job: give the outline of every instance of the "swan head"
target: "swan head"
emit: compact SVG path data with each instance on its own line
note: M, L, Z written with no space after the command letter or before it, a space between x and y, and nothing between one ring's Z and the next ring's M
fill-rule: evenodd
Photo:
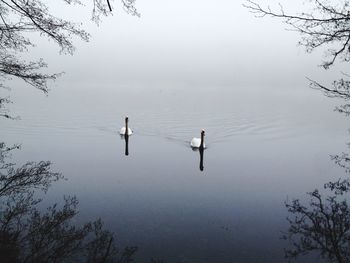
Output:
M203 128L201 131L201 135L204 136L205 134L205 130Z
M128 123L128 116L126 116L125 119L125 123Z

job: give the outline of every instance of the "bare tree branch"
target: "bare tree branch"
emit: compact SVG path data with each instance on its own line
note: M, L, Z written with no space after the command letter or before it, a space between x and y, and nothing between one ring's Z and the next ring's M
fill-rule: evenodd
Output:
M309 193L310 201L308 206L302 205L297 198L291 202L286 202L286 206L291 216L288 218L289 226L288 231L283 234L282 238L290 242L290 247L285 250L285 257L290 260L295 259L300 256L313 252L317 252L325 259L330 262L348 263L350 255L350 209L345 199L339 197L348 193L350 189L350 184L349 180L339 180L334 182L330 182L324 185L325 189L331 191L332 194L324 198L317 189Z
M310 0L308 1L314 4L314 11L306 12L299 14L290 14L286 13L280 4L280 11L274 11L268 6L264 8L256 2L252 0L246 0L246 4L243 5L254 14L259 17L269 16L281 19L294 30L302 34L302 39L299 44L305 46L307 52L311 52L315 49L324 46L327 48L329 54L327 56L331 58L323 62L322 66L327 69L334 64L339 57L344 61L350 61L350 15L349 0L342 0L342 3L339 8L336 4L329 1L321 0Z
M89 40L90 35L77 24L70 21L58 18L52 15L49 10L48 4L42 0L0 0L0 87L4 87L4 82L12 78L17 78L21 79L30 85L46 93L48 90L48 82L54 80L62 74L45 74L43 70L47 65L41 58L37 61L24 61L19 59L21 52L27 52L29 47L34 47L35 45L30 38L28 33L38 32L42 36L54 41L60 48L60 52L65 53L73 54L75 48L73 44L73 38L77 37L85 41ZM90 0L93 4L93 10L91 19L98 24L103 16L107 16L111 14L112 10L111 0ZM135 7L135 0L121 0L121 4L127 13L136 16L140 16ZM0 103L0 117L12 118L3 107L9 101L3 100ZM84 6L80 0L60 0L69 5L77 5Z

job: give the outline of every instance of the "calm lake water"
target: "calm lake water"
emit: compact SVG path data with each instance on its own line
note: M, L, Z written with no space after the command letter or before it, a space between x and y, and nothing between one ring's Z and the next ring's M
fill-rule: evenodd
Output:
M322 187L324 183L343 176L345 172L331 161L329 155L346 151L349 126L345 117L333 111L334 106L341 102L327 98L317 91L309 89L307 85L298 87L249 87L180 85L110 86L86 84L65 84L60 81L47 97L38 91L24 86L12 91L12 97L15 102L11 107L11 113L21 116L21 120L0 119L2 141L8 144L21 143L22 149L12 154L12 161L21 164L27 161L49 160L53 162L53 170L60 172L67 178L54 184L45 196L44 204L62 201L63 195L76 195L80 202L77 223L101 217L107 228L116 234L120 246L138 246L137 262L147 262L152 257L171 262L285 262L283 250L288 244L279 238L289 225L286 219L288 214L283 202L296 198L307 201L306 192ZM201 129L206 129L206 148L203 159L204 170L200 170L200 153L190 148L189 143L192 137L199 137ZM125 141L117 134L127 114L134 133L129 139L129 155L125 156ZM321 262L318 256L300 258L297 262Z

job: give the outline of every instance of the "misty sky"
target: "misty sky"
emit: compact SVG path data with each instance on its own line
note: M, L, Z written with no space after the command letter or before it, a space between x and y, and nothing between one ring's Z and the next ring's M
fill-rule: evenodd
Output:
M306 83L305 76L329 81L338 77L339 68L325 71L318 66L322 60L323 49L311 55L305 53L305 49L297 44L300 38L299 34L285 30L286 26L280 20L271 18L257 18L241 5L245 1L220 0L222 1L196 0L191 1L179 0L145 1L137 0L136 5L141 14L140 18L131 16L122 11L120 1L113 1L114 9L113 16L104 18L99 27L89 20L91 13L91 7L71 7L63 5L52 6L57 16L66 16L83 23L83 27L92 35L89 44L78 40L75 43L77 49L74 56L63 56L58 54L59 48L52 42L47 42L46 39L37 41L38 47L29 53L32 59L42 56L49 64L49 69L55 71L65 71L66 75L60 81L95 83L140 84L186 83L204 85L238 85L242 86L259 85L293 85ZM290 3L283 1L286 10L303 12L306 8L301 0ZM277 10L279 1L258 1L263 4L267 3Z

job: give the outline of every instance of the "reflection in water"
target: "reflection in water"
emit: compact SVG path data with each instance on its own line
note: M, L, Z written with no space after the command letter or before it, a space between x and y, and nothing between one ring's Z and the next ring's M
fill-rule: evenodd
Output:
M201 171L205 170L204 169L203 163L204 153L204 148L200 148L199 150L200 156L200 166L199 166Z
M286 203L286 207L293 216L288 218L289 226L288 230L281 238L288 240L291 246L285 250L285 255L289 260L314 252L319 252L322 258L330 262L346 263L350 263L350 208L347 201L350 191L350 179L346 178L331 182L326 183L324 186L325 191L328 191L328 195L324 198L317 189L312 192L308 193L311 200L308 206L302 205L298 199ZM328 88L314 81L313 80L310 86L321 90L329 97L335 97L347 100L350 99L350 82L341 80L333 82L333 88ZM348 173L350 172L350 160L348 152L340 155L334 155L330 158ZM335 108L338 112L343 113L350 117L350 105L346 104Z
M199 148L199 154L200 158L199 165L199 170L203 171L204 169L203 163L204 153L204 148Z
M122 139L123 137L125 141L125 155L128 156L129 154L129 144L128 146L129 140L129 136L133 134L132 130L131 130L128 125L129 119L127 115L125 118L125 126L121 128L119 132Z
M290 224L287 232L281 237L290 242L291 247L285 250L285 257L291 260L311 252L319 252L322 258L330 262L336 262L341 263L350 262L350 210L347 202L343 195L349 193L350 187L350 180L346 180L326 183L324 188L332 193L326 198L322 197L317 189L307 194L312 198L308 206L302 205L298 199L294 200L290 203L286 203L286 207L293 216L288 218Z
M198 151L200 155L200 160L199 167L200 171L203 171L204 169L204 150L203 146L202 148L196 148L192 147L192 149L195 153L196 152Z
M198 150L200 154L200 163L199 167L200 171L203 171L204 169L203 162L204 154L204 150L206 147L204 141L205 132L203 129L201 132L201 137L199 138L193 138L190 143L192 150L196 151Z
M51 172L51 162L43 162L36 163L30 162L18 168L12 163L6 161L13 149L19 146L7 147L4 143L0 143L0 262L7 262L121 262L131 262L136 251L137 247L128 247L122 250L117 249L112 233L103 229L103 225L100 219L93 222L88 222L79 227L73 224L78 211L78 201L76 197L65 197L61 209L57 203L47 208L45 212L41 212L38 207L42 200L35 197L37 190L46 192L53 183L63 178L62 174Z
M121 135L122 139L124 136L125 144L125 155L128 156L129 154L129 135L125 134L126 135Z

